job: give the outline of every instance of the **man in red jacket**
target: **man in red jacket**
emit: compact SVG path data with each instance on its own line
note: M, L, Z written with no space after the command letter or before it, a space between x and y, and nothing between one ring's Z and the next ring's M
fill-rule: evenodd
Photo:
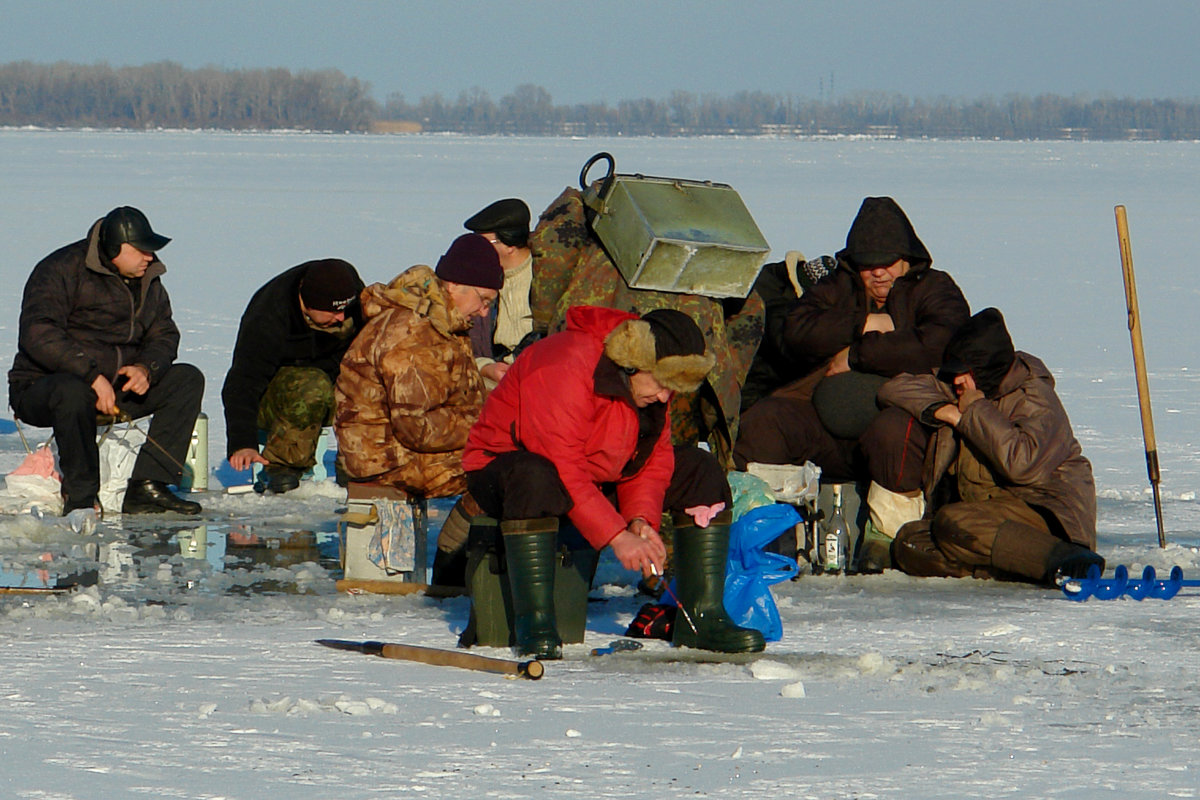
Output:
M658 531L663 510L694 512L676 521L676 556L680 601L697 628L676 625L675 643L731 652L760 650L765 646L759 632L734 627L722 607L729 516L723 515L709 524L712 506L731 503L728 484L716 460L703 450L671 447L668 403L674 391L695 391L713 365L700 330L686 314L665 308L642 315L586 305L569 310L566 330L528 347L486 400L479 420L470 433L462 461L470 494L487 515L499 519L512 591L517 647L521 654L555 659L562 654L553 607L555 541L560 517L565 516L596 550L610 545L623 566L647 575L662 571L667 552Z

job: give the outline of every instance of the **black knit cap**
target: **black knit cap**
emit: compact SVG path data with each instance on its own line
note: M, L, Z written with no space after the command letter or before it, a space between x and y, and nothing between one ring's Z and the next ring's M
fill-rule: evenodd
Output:
M299 294L305 306L309 309L333 313L344 312L351 303L357 298L362 287L362 283L354 267L349 263L340 259L323 259L308 262L299 287Z
M1015 360L1015 351L1002 314L998 309L990 307L975 314L956 331L947 345L938 376L943 382L950 383L960 374L971 373L977 388L989 397L995 397L1002 381Z
M166 246L172 239L154 232L145 214L135 207L116 207L105 215L100 228L99 243L102 254L110 260L119 254L123 243L127 243L145 252L154 252Z
M456 238L446 253L439 259L435 271L438 277L443 280L463 285L499 290L503 287L504 275L495 247L484 237L476 233L469 233Z
M506 198L492 203L465 221L464 228L477 233L492 232L506 245L524 247L528 239L531 216L529 208L522 200L515 198Z

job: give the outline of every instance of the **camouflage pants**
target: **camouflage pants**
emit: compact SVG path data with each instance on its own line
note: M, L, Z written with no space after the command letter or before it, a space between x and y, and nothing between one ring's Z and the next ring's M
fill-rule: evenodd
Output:
M335 403L333 383L323 370L306 367L283 367L275 375L269 384L259 404L257 423L260 430L266 431L266 441L262 453L272 464L307 470L315 464L315 450L322 427L332 424Z

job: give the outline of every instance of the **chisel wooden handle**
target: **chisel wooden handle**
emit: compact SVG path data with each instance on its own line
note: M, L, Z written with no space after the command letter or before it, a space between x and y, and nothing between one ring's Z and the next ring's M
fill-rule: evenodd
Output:
M544 673L544 666L537 660L520 662L478 655L461 651L373 641L364 642L329 639L319 639L317 643L331 648L379 656L386 658L495 673L534 680L540 679Z
M508 675L535 680L540 679L544 673L544 666L537 660L519 662L473 654L459 651L400 644L384 644L379 655L385 658L398 659L442 666L449 666L467 669Z

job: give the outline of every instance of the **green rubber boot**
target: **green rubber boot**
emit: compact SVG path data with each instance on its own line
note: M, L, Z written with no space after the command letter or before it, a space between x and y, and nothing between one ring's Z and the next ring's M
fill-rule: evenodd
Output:
M737 626L729 617L723 605L731 514L723 511L707 528L697 528L689 515L679 514L674 517L675 539L674 552L678 600L697 629L693 631L683 612L676 615L672 640L674 645L727 653L759 652L765 649L765 641L761 631Z
M545 660L562 658L562 642L557 630L554 600L558 519L554 517L533 519L501 521L500 527L504 541L514 620L513 624L517 654Z

